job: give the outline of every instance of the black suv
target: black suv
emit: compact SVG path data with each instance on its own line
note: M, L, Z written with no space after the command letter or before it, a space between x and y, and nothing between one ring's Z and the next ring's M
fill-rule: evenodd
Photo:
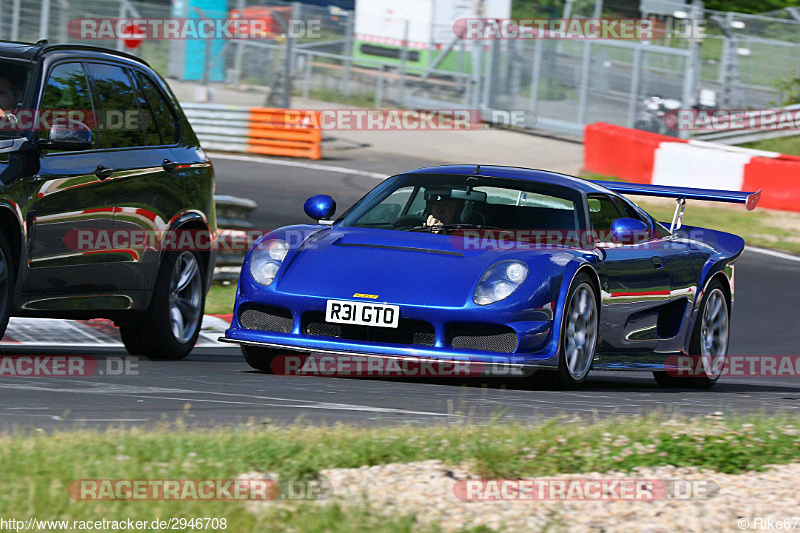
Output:
M130 354L172 359L183 358L191 351L199 332L215 258L212 247L164 246L165 236L182 234L216 236L213 169L170 88L145 62L128 54L86 46L0 42L0 235L0 337L5 330L10 315L77 319L110 318L118 325L125 345Z

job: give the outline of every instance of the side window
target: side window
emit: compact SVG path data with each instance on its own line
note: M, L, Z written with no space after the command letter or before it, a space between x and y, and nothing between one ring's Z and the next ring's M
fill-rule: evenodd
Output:
M135 92L127 73L123 68L109 64L89 63L87 67L94 84L96 98L102 114L102 126L101 147L108 148L119 148L140 146L144 145L141 120Z
M156 146L166 144L162 139L153 111L143 92L141 85L139 84L136 93L142 124L142 128L144 135L145 144L149 146Z
M135 74L141 91L143 95L146 99L152 112L161 135L163 144L172 144L177 141L177 128L175 115L173 113L170 105L156 86L145 74L137 71Z
M617 208L609 196L601 195L588 197L589 216L593 231L598 232L597 238L601 241L608 242L610 238L609 232L612 222L621 216Z
M649 226L651 226L651 222L649 218L625 201L619 198L614 198L614 200L621 212L626 214L624 216L637 219L642 221ZM669 235L669 231L656 221L653 225L654 235L657 238L663 238Z
M82 122L96 133L96 123L90 90L83 67L81 63L63 63L57 65L50 71L40 106L40 110L57 111L74 111L73 116ZM43 131L38 134L42 138L48 138L48 131Z
M643 220L641 215L631 206L623 200L617 197L613 197L613 200L617 207L624 217L637 219L649 224L647 221Z

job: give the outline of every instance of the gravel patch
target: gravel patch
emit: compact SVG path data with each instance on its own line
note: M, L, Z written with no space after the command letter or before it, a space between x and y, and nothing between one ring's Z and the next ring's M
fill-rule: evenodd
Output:
M739 519L749 520L749 530L767 529L757 526L756 518L779 520L800 516L800 498L796 486L800 473L800 464L772 465L766 471L731 475L682 467L637 468L632 474L620 472L569 474L537 479L565 480L576 479L606 479L688 480L699 481L700 487L719 486L716 495L691 499L663 499L647 501L463 501L454 496L454 485L458 480L478 479L467 466L451 467L437 460L401 464L390 464L350 469L321 470L321 474L332 486L334 495L320 504L337 503L342 506L365 505L382 516L400 516L414 514L422 525L434 526L448 532L482 526L499 531L594 531L626 533L630 531L654 532L691 531L741 531ZM251 510L256 511L274 503L251 505ZM800 530L800 519L793 529Z

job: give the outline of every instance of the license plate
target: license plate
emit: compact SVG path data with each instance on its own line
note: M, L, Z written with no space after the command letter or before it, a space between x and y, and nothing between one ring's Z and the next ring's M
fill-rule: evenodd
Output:
M326 322L336 323L364 325L391 328L398 328L400 310L399 306L378 304L362 302L328 300L326 308Z

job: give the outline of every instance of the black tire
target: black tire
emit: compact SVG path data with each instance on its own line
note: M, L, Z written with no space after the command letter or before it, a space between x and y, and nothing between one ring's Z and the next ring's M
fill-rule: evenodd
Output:
M157 278L149 307L134 323L120 326L120 333L124 344L129 354L156 360L179 360L188 356L195 344L200 332L205 301L205 286L203 261L197 252L181 251L170 251L165 253ZM193 275L185 289L175 291L175 278L176 272L189 267L189 256L195 260L197 279ZM182 307L175 302L190 300L192 310L185 315L179 310L183 319L183 327L177 326L180 333L174 331L172 314L174 310ZM193 320L186 319L195 316L195 312L200 314Z
M5 236L0 232L0 338L2 338L7 327L9 320L15 282L14 261Z
M702 354L701 346L703 330L703 318L706 312L706 307L711 299L711 295L717 292L722 294L726 308L726 326L724 358L720 371L724 370L724 366L727 361L727 350L730 333L730 302L722 285L718 280L714 280L709 285L706 292L707 294L702 303L697 318L690 342L689 355L698 356ZM660 387L667 388L687 388L703 390L707 390L713 387L719 379L719 375L711 377L704 373L700 375L689 377L672 375L664 371L653 372L655 380Z
M580 272L572 281L565 303L565 308L560 331L559 360L557 371L550 371L550 378L554 387L563 390L578 390L590 372L596 350L599 328L599 307L596 291L589 275ZM578 369L572 370L568 358L567 351L571 341L575 340L577 345L577 338L568 334L571 311L574 309L573 305L579 305L579 301L573 301L578 293L580 298L586 298L587 311L586 326L592 337L587 346L588 351L582 350L585 343L581 343L580 354L575 356L581 361ZM579 312L579 316L583 321L583 313Z
M240 345L241 351L244 358L248 365L257 370L269 374L273 373L271 367L271 363L275 356L279 354L278 350L248 345Z

